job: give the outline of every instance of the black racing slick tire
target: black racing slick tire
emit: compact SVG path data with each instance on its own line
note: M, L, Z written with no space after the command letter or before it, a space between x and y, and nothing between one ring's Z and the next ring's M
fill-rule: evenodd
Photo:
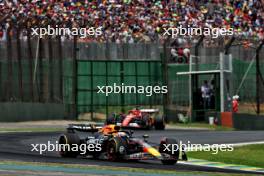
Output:
M118 137L115 137L111 139L107 142L107 157L109 161L119 161L123 159L124 159L125 154L126 156L126 151L127 145L126 141Z
M164 130L165 128L165 121L163 115L162 117L158 116L154 119L154 126L156 130Z
M169 159L162 159L161 162L165 165L172 165L176 164L179 158L179 145L177 141L177 140L170 138L166 138L162 140L159 147L159 152L161 153L170 155L172 157Z
M61 157L74 158L75 158L79 155L79 151L73 150L73 146L75 146L75 150L77 145L78 147L80 144L80 139L78 135L74 133L66 133L62 135L61 135L59 139L60 148L59 149L59 153Z

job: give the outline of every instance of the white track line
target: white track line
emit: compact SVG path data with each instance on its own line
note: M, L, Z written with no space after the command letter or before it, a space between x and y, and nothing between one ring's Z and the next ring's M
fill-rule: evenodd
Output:
M256 141L252 142L247 142L235 143L231 144L235 147L244 146L249 145L260 144L264 144L264 141Z

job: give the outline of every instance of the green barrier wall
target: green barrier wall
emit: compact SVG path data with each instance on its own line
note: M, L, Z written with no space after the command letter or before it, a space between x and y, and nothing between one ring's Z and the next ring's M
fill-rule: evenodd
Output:
M112 93L107 96L101 93L97 93L99 89L97 86L114 86L114 82L115 84L120 86L123 82L125 86L149 86L162 85L161 68L161 63L158 61L97 61L79 60L77 63L77 97L76 97L78 113L89 112L96 112L100 111L107 114L108 110L107 108L115 106L117 107L121 107L137 105L146 105L150 106L155 105L162 105L162 94L154 94L151 96L146 96L146 94L131 93L129 94L116 94Z
M243 114L233 113L233 126L235 129L242 130L264 130L264 116L259 115Z
M46 120L55 120L68 118L65 115L65 110L64 105L60 104L50 103L28 103L22 102L24 103L16 102L12 103L8 102L6 103L0 103L0 114L1 114L0 118L0 122L12 122L25 121Z

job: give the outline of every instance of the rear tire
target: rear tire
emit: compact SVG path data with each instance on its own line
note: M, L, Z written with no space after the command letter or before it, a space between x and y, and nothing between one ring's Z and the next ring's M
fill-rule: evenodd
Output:
M164 130L165 128L165 121L163 115L162 117L158 116L154 119L155 121L154 122L154 126L156 130Z
M179 146L177 140L170 138L166 138L162 141L161 142L159 147L159 151L162 155L162 153L168 154L173 157L173 159L161 160L161 162L165 165L173 165L177 163L179 157ZM169 151L165 151L165 147L164 144L171 144L168 148L171 150ZM174 148L175 150L175 145L173 148L172 146L177 144L178 148L176 151L173 151Z
M80 143L80 139L78 135L74 133L68 133L61 135L59 139L59 144L62 144L66 147L62 147L61 145L60 152L61 153L59 153L61 157L75 158L79 155L79 151L72 151L73 144L74 145L78 145L79 147Z

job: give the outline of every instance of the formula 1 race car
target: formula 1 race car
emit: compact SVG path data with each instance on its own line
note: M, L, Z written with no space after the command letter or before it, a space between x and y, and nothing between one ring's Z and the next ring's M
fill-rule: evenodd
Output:
M125 131L121 130L120 126L112 125L106 125L102 127L98 127L94 125L69 125L67 133L60 136L59 141L59 146L64 149L59 151L62 157L68 157L87 156L85 157L91 156L94 158L102 159L106 159L110 161L135 160L161 160L162 163L166 165L172 165L176 163L179 159L187 160L187 157L184 151L174 145L178 145L177 140L168 138L163 138L159 144L152 144L147 141L148 136L146 134L141 138L135 138L132 131ZM86 152L81 152L77 150L70 150L73 149L74 145L80 146L83 145L87 146L90 145L96 145L98 150L89 150L87 148ZM93 132L84 134L91 134L81 139L79 134L78 136L78 131L89 132ZM65 147L66 144L69 147Z
M118 114L114 113L110 116L108 116L106 120L106 124L114 124L122 127L123 128L135 128L148 129L152 129L154 126L156 130L164 130L165 128L165 122L164 117L159 115L159 110L157 109L140 109L136 108L136 109L131 110L127 113L129 114Z

